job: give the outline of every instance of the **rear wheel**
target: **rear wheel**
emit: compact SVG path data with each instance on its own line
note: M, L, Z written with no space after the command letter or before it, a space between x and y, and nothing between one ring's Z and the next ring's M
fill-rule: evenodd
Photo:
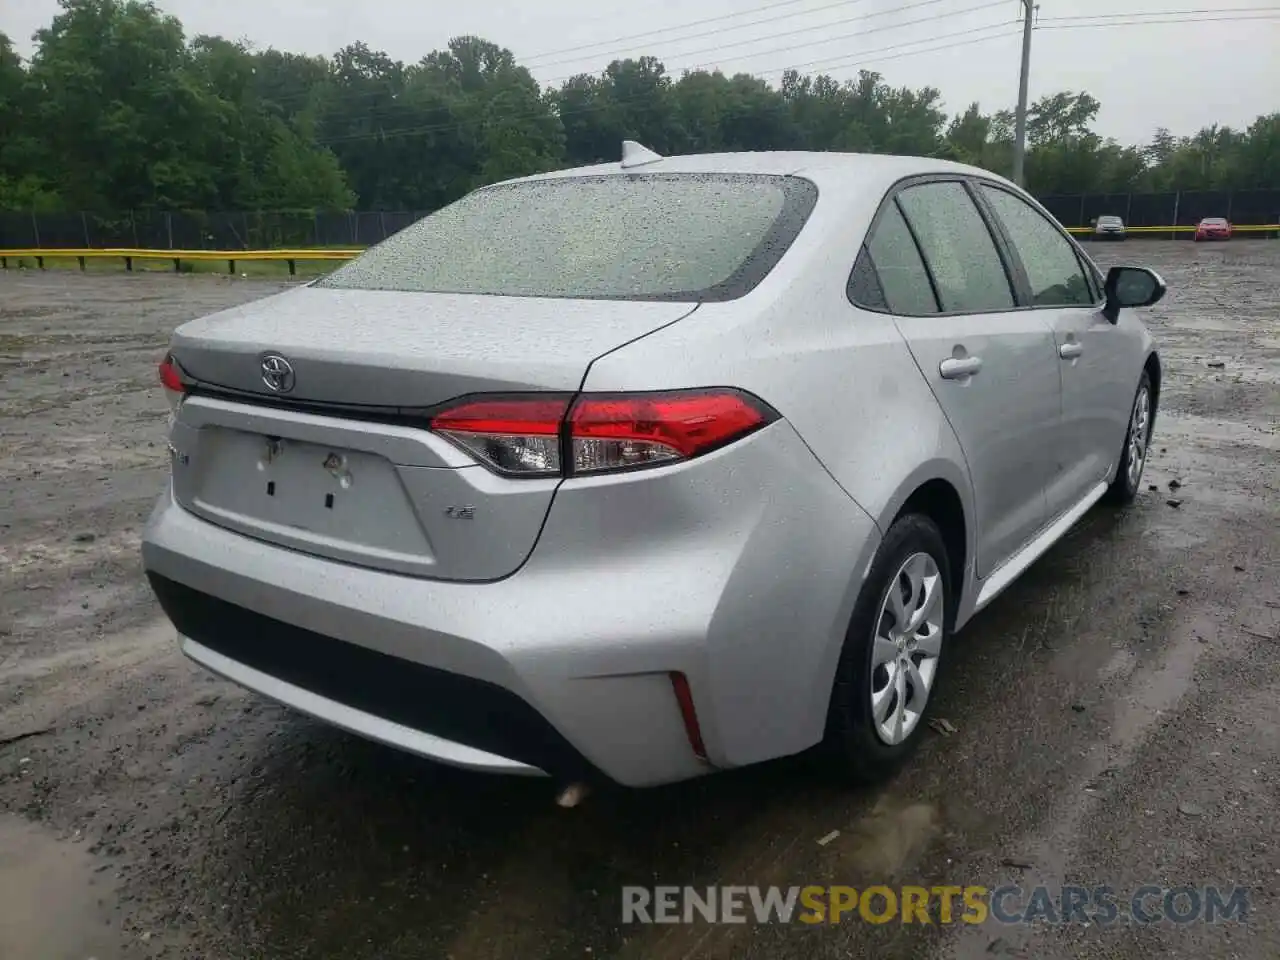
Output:
M1139 491L1143 471L1147 461L1153 420L1152 415L1152 394L1149 374L1144 369L1137 389L1125 438L1124 446L1116 477L1107 491L1108 499L1114 503L1126 504L1133 501Z
M936 525L924 515L910 514L896 521L882 541L855 606L839 664L829 709L827 747L844 773L857 782L870 783L886 778L913 752L921 738L936 690L943 652L950 634L953 610L949 562L943 538Z

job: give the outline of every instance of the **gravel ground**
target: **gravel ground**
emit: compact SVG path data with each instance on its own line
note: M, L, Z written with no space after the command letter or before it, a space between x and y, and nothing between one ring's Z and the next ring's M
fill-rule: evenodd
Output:
M1148 317L1165 357L1165 390L1143 496L1124 513L1098 509L966 629L953 650L939 708L956 732L933 733L910 769L878 791L842 791L799 762L779 763L656 791L599 793L573 812L553 807L548 783L474 776L440 768L333 731L208 676L181 657L140 575L138 535L163 480L165 407L153 373L171 329L188 318L277 291L281 284L197 276L0 272L0 958L51 960L124 957L559 958L904 958L1266 958L1279 955L1280 664L1280 243L1191 244L1131 241L1096 251L1101 262L1148 262L1168 279L1171 294ZM1124 899L1143 885L1248 887L1250 912L1244 924L887 925L621 925L621 886L654 884L1045 885L1110 885Z

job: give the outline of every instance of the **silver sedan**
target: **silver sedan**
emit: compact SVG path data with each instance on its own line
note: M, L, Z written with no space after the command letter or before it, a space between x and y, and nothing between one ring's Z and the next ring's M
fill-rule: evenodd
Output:
M1143 267L1114 268L1107 276L1047 212L1015 185L980 169L929 159L829 153L753 153L664 158L628 142L622 161L510 181L480 189L409 227L319 281L180 326L159 374L172 404L172 474L146 529L142 554L152 586L191 659L239 684L340 727L428 758L479 770L648 786L816 749L838 770L863 780L885 777L919 742L953 635L1104 497L1126 503L1138 492L1161 390L1161 363L1136 312L1164 295L1162 279Z

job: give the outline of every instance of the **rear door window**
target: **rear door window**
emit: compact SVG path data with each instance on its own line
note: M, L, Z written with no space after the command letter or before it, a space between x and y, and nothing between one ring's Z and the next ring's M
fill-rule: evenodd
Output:
M850 297L858 305L902 315L917 315L938 313L938 306L929 277L919 250L896 204L890 201L884 208L855 266L850 287ZM878 288L870 286L872 280L878 281Z
M918 242L933 279L942 311L947 312L993 312L1014 309L1014 297L1008 274L986 223L963 184L955 181L938 181L907 187L898 194L898 202Z

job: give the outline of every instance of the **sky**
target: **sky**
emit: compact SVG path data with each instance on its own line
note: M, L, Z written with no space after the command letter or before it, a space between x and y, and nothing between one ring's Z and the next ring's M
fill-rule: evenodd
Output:
M987 112L1016 104L1021 44L1021 0L638 0L465 0L156 0L157 7L180 18L189 36L206 33L247 41L257 47L327 55L357 40L409 63L462 34L475 34L508 48L543 84L557 84L573 74L600 72L613 58L657 55L675 77L688 67L752 73L776 84L785 68L851 79L863 68L878 71L893 86L936 87L953 115L977 100ZM1125 143L1146 143L1159 126L1184 136L1214 123L1240 128L1280 105L1280 0L1040 0L1031 51L1030 99L1063 90L1086 90L1103 104L1095 130ZM57 13L57 0L0 0L0 27L25 57L33 51L31 35Z

